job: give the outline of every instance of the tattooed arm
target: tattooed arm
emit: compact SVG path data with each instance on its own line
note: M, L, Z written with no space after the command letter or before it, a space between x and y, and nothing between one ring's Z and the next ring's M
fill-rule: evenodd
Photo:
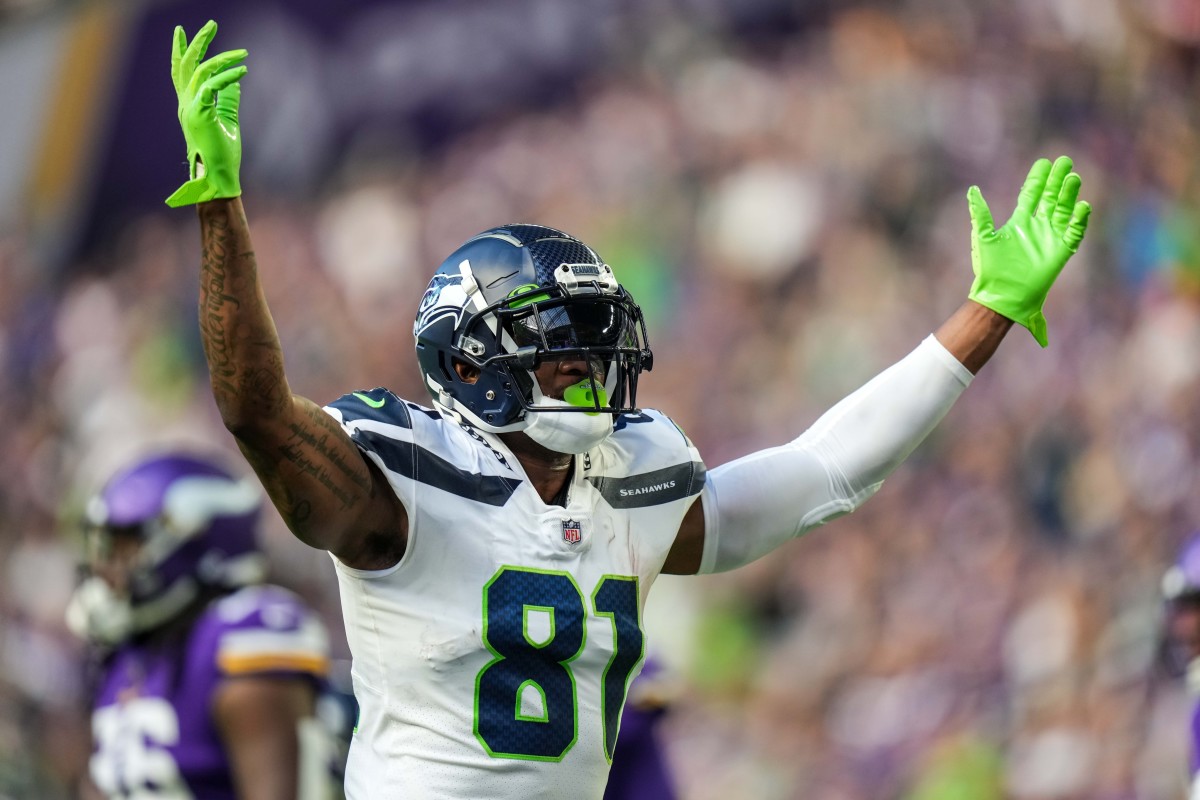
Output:
M215 400L223 421L293 533L309 545L330 551L350 567L378 570L396 563L403 554L407 536L407 513L379 471L362 456L350 438L334 420L312 401L293 394L285 377L281 345L258 278L256 260L240 198L214 200L198 205L202 239L202 256L199 305L200 328Z

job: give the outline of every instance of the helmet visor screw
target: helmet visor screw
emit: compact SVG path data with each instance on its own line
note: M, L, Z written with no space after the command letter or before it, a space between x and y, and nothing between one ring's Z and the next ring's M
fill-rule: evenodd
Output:
M484 396L490 401L495 399L495 392L491 390L488 390Z

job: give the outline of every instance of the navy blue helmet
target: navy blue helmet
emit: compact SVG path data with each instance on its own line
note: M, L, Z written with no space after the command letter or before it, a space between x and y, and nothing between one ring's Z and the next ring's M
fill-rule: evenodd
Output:
M450 255L436 271L421 301L414 325L418 361L426 387L440 413L493 433L527 429L534 412L576 413L612 415L635 412L637 381L642 369L651 369L652 359L641 309L594 250L562 231L538 225L517 224L493 228L472 238ZM546 360L578 359L595 366L583 401L552 402L542 396L533 371ZM480 371L473 381L462 380L454 364L461 361Z

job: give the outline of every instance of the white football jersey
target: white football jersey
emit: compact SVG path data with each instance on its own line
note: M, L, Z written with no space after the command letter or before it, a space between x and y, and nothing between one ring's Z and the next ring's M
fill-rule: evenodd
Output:
M347 766L347 796L356 800L435 798L602 798L629 682L641 668L645 645L640 616L650 585L660 571L686 512L703 488L705 470L695 447L668 418L654 410L619 418L612 436L588 454L578 456L564 506L545 505L500 439L447 421L434 411L402 400L383 388L344 396L327 408L386 477L410 516L407 550L399 565L380 571L358 571L336 561L360 715Z

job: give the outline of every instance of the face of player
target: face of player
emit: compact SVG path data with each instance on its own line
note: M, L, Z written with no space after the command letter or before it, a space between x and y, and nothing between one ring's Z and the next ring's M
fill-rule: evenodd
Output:
M90 557L90 566L92 573L105 581L116 595L123 596L128 595L131 578L142 546L142 541L136 533L117 529L95 532L88 534L93 538Z
M570 387L589 377L589 364L582 359L564 359L555 361L547 360L540 364L534 372L542 392L547 397L559 400L563 399L565 391ZM598 385L602 387L605 377L604 365L598 361L593 361L590 371Z
M589 376L588 363L582 359L563 359L561 360L544 360L534 371L543 395L549 398L561 400L566 390ZM463 382L472 383L479 377L478 370L463 362L457 361L453 364ZM598 385L603 385L605 377L605 369L602 363L595 361L590 365Z

